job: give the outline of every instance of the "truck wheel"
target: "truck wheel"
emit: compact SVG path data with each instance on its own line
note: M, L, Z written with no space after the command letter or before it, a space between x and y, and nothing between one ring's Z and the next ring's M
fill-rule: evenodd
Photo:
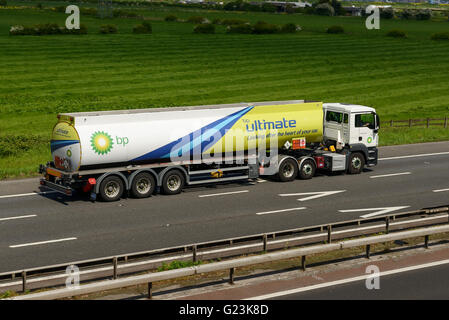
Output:
M124 189L124 185L122 180L120 177L113 175L107 177L101 182L99 191L101 199L104 201L110 202L118 200L122 196Z
M150 173L144 172L141 173L137 174L134 178L131 185L131 193L134 197L139 198L144 198L148 197L154 192L155 188L155 179Z
M357 174L361 173L363 169L365 164L365 160L363 155L361 153L357 152L352 154L351 155L349 161L348 173L353 174Z
M278 179L282 182L284 182L293 181L296 177L298 173L298 168L297 161L291 158L288 158L283 161L279 167L279 170L277 174Z
M185 183L185 179L183 173L178 170L171 170L166 173L165 174L162 181L162 190L164 194L171 195L180 193Z
M310 160L312 159L307 159L302 162L301 167L299 171L299 178L302 179L310 179L315 175L316 167L314 161Z

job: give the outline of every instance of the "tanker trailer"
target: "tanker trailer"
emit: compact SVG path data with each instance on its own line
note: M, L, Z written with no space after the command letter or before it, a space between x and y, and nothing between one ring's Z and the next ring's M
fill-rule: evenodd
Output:
M157 186L165 194L178 194L185 185L190 185L256 178L260 175L274 175L281 181L292 181L298 176L303 179L310 179L317 169L334 171L347 169L349 150L349 144L342 137L351 137L343 128L326 127L325 111L321 102L307 102L302 100L247 103L185 107L73 113L58 114L58 121L54 127L50 144L53 161L40 166L40 172L44 174L41 184L68 195L75 191L90 192L93 199L98 195L105 201L117 200L126 192L139 199L153 195ZM359 158L363 165L368 162L369 151L359 147L361 151ZM327 151L326 147L335 148L335 152ZM341 161L345 163L342 169ZM325 136L326 129L329 135Z

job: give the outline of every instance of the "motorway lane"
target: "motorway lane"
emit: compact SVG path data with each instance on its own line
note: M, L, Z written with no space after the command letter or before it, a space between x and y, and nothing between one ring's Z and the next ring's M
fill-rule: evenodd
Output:
M366 286L366 280L360 280L328 287L297 293L286 295L280 295L272 300L377 300L449 300L449 278L447 275L449 271L449 263L415 270L381 276L378 283L378 289L373 288L368 290ZM374 284L372 280L369 283Z
M309 181L298 180L290 183L267 182L259 183L234 183L226 185L190 188L181 194L174 196L158 195L148 199L126 199L113 203L92 202L78 198L72 199L56 194L41 196L28 196L0 199L0 272L64 262L132 252L258 233L274 231L356 218L369 212L338 212L342 210L399 206L408 206L404 211L449 204L449 192L433 192L433 190L449 188L449 154L413 158L382 160L377 167L367 170L362 175L320 175ZM298 201L302 196L281 197L280 194L326 191L346 190L345 192L306 201ZM405 154L422 153L413 148L389 147L384 157ZM448 151L449 143L422 145L424 153ZM54 243L14 248L10 246L69 238L75 239ZM255 213L289 209L304 207L307 209L280 212L263 215ZM373 178L369 177L410 171L407 175ZM0 193L0 196L18 190L18 182L14 182L10 192ZM30 215L36 216L13 220L1 220L5 218ZM199 196L227 192L233 193L207 197ZM1 183L0 191L5 190L6 181ZM19 193L31 192L34 188Z

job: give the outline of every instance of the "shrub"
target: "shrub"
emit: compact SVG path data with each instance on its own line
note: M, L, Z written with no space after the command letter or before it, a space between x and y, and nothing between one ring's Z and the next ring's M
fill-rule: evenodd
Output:
M105 34L114 34L118 32L117 26L109 24L105 24L100 26L100 33Z
M152 32L152 27L150 23L146 21L145 21L140 24L134 27L133 29L133 33L138 34L151 34Z
M330 4L326 3L321 3L316 6L314 12L319 15L332 16L335 14L335 10L334 9Z
M177 17L174 15L170 15L166 16L164 20L167 22L173 22L177 21Z
M390 8L384 8L380 9L380 18L386 19L390 19L394 18L394 12L393 8L389 7Z
M432 40L449 40L449 32L437 32L439 33L434 33L431 37Z
M199 16L192 16L187 19L187 22L197 24L203 24L206 20L206 18Z
M7 1L5 0L0 0L0 6L7 6Z
M240 19L225 19L221 21L221 24L224 25L229 26L234 25L238 25L247 23L248 21Z
M57 24L53 23L48 23L46 24L39 24L34 26L34 31L36 35L45 35L60 34L63 32L62 31Z
M416 19L419 20L430 20L432 16L432 11L428 9L424 10L420 10L416 15Z
M293 23L287 23L282 26L280 30L281 33L296 33L294 32L298 31L297 26Z
M212 22L212 24L219 25L221 25L223 21L221 19L217 18L215 18Z
M66 29L64 25L64 27L60 27L56 24L47 24L43 24L31 26L15 25L10 28L10 35L43 35L66 34L87 34L87 27L83 24L80 25L80 29Z
M346 12L341 3L341 1L337 0L332 0L330 3L330 4L334 9L334 14L337 15L345 15L346 13Z
M21 25L13 25L15 26L11 26L10 29L9 34L12 35L24 35L24 33L25 27Z
M37 9L43 9L43 5L41 3L37 3L36 6Z
M414 18L415 16L415 14L413 10L405 9L402 11L401 11L399 15L401 19L409 20Z
M194 33L212 34L216 33L215 32L215 27L213 24L209 23L204 23L197 25L194 29Z
M398 38L406 38L406 33L404 31L400 30L392 30L388 32L387 32L386 36Z
M82 24L80 24L80 28L78 29L70 29L64 28L66 27L61 28L63 34L87 34L87 29L86 25Z
M280 29L277 25L269 24L265 22L261 21L258 21L253 27L253 28L252 32L255 34L272 34L277 33L281 30Z
M330 34L339 34L344 33L344 28L338 25L333 25L335 26L331 26L327 28L326 32Z
M253 30L250 24L248 23L244 23L246 24L236 24L230 25L226 28L226 32L229 33L233 33L248 34L252 33Z

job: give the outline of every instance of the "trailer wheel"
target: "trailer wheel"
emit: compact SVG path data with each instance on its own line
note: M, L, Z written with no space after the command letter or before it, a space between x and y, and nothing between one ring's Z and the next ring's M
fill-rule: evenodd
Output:
M181 192L183 188L185 183L185 179L183 173L178 170L171 170L166 173L165 174L162 180L162 190L164 194L170 195L177 194Z
M352 154L351 155L349 160L348 173L353 174L357 174L361 173L363 169L365 164L365 160L363 155L361 153L357 152Z
M141 173L137 174L134 178L131 185L131 193L134 197L139 198L144 198L148 197L154 192L155 188L155 179L150 173L144 172Z
M99 191L101 199L104 201L109 202L115 201L119 199L122 195L124 190L124 186L123 182L121 178L115 175L110 175L112 176L108 176L101 182Z
M316 167L314 161L311 160L311 159L307 159L302 162L299 172L299 178L302 179L307 180L305 179L310 179L315 175Z
M284 182L293 181L296 177L298 173L298 168L297 161L291 158L288 158L281 162L277 175L278 179L282 182Z

